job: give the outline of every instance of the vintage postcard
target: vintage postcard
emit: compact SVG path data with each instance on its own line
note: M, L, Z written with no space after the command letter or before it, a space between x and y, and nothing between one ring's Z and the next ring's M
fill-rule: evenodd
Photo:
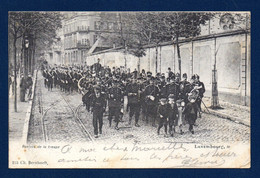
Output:
M172 11L96 12L9 11L8 16L9 82L9 168L208 168L251 168L250 118L251 30L251 12L176 12Z

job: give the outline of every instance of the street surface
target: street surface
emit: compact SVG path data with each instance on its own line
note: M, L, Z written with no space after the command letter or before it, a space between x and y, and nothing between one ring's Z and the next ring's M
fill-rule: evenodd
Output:
M141 127L135 127L133 121L131 126L128 125L128 113L124 113L123 121L119 123L119 129L118 131L114 129L114 122L110 129L106 113L104 117L103 122L103 134L96 138L94 138L94 129L92 123L92 114L86 111L85 107L82 105L81 94L75 92L72 94L65 93L56 88L51 91L44 87L44 81L40 72L38 72L38 76L35 95L32 115L29 127L29 132L28 139L29 143L45 142L89 142L92 138L95 142L102 143L116 142L127 143L132 143L136 142L141 143L179 142L206 143L221 143L226 142L231 144L237 142L241 142L246 144L250 143L250 127L208 114L204 113L202 114L202 118L198 118L197 123L198 126L194 127L195 134L193 136L188 130L188 124L183 127L184 135L179 135L179 130L177 127L174 137L164 137L164 128L161 129L161 134L157 136L157 128L151 126L151 123L147 124L141 118L139 123Z

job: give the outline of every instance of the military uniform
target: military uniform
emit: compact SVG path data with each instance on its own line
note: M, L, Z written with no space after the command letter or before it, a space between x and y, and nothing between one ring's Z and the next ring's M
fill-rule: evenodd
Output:
M118 86L118 82L119 81L114 81L114 83L117 83L117 84L114 84L114 86L110 87L107 92L108 92L108 99L109 115L108 120L109 118L109 125L111 128L112 121L112 117L115 116L115 120L116 124L115 129L119 130L118 129L118 126L120 117L120 113L121 107L123 103L123 93L122 89Z
M103 118L103 114L105 111L106 104L106 99L105 95L101 93L101 89L97 86L94 86L94 91L91 98L91 103L93 115L93 120L94 134L96 138L99 132L99 134L102 134Z
M157 109L159 97L159 88L154 84L149 84L145 89L144 93L146 106L145 105L146 113L145 111L146 117L146 121L148 124L148 117L149 115L152 119L152 125L155 126L155 121L157 113ZM154 80L153 78L150 80Z
M168 98L170 94L171 95L174 95L174 100L176 101L178 99L179 95L179 85L178 84L174 82L170 82L170 83L166 85L166 94Z
M127 85L126 90L126 91L128 98L128 106L130 111L129 114L129 124L131 124L131 121L134 114L135 116L135 126L139 127L138 120L139 122L140 109L141 105L140 104L140 86L139 84L135 82L136 83L131 83Z
M182 82L181 80L179 87L180 85L180 90L179 90L180 92L179 97L184 100L184 101L187 105L188 101L188 94L191 90L191 85L188 81L184 80Z

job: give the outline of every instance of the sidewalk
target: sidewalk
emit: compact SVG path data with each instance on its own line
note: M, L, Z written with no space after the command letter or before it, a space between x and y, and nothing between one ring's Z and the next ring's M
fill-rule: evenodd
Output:
M17 78L17 112L14 111L14 94L13 96L11 91L9 97L9 121L8 119L9 126L8 130L9 136L9 141L13 141L22 140L26 142L27 138L29 121L31 113L32 105L32 101L34 100L28 100L27 95L26 93L25 102L21 102L20 99L20 87L19 89L20 82L20 78ZM36 70L34 73L33 79L32 98L34 97L35 82L36 76Z
M234 104L226 102L222 100L219 100L219 102L220 106L224 109L218 109L216 110L210 109L211 104L211 100L209 97L205 97L204 96L203 101L207 107L211 115L212 114L222 118L231 120L237 123L239 123L243 124L247 126L250 126L250 107L239 105ZM208 113L207 109L205 107L202 102L201 106L203 112Z

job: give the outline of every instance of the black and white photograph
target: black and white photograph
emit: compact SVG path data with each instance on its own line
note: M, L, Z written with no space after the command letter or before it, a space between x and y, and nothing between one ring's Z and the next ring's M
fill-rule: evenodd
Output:
M8 11L8 78L9 112L8 125L9 147L9 168L251 168L251 163L250 119L251 61L251 13L247 11L177 11L29 11Z

